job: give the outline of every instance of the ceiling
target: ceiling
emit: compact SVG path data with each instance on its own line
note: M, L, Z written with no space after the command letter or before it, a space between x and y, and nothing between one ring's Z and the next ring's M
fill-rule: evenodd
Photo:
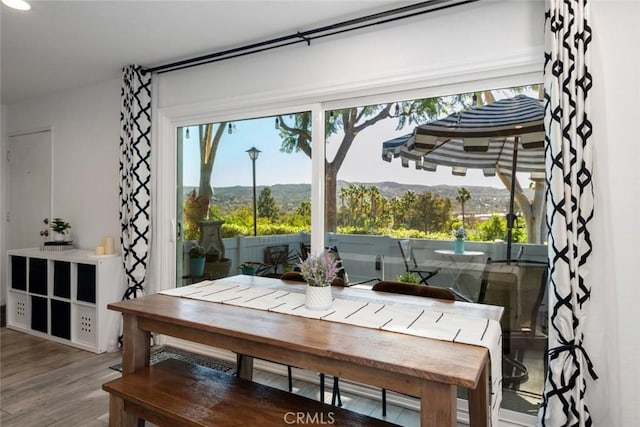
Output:
M277 1L273 0L197 1L132 0L122 1L77 0L73 1L41 0L30 0L31 10L23 13L0 5L1 43L1 104L11 104L27 99L83 86L118 77L122 66L133 63L148 66L154 66L180 59L218 51L327 25L416 2L391 0L305 0Z

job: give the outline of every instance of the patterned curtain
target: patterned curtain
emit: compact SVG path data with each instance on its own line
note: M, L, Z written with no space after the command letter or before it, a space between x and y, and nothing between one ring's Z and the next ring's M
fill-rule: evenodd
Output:
M548 248L550 271L549 305L550 309L548 368L543 400L537 420L541 426L589 426L593 423L585 401L587 373L597 379L590 360L583 346L583 328L590 295L589 267L592 248L590 224L594 214L592 173L591 136L592 130L588 114L588 96L592 83L589 67L588 49L591 38L587 0L548 0L545 16L545 66L544 70L547 194L547 223L550 235Z
M151 147L151 73L139 66L130 65L124 68L121 92L120 182L120 199L121 244L123 253L123 265L127 289L122 299L135 298L139 293L143 293L148 262L151 232L150 220L151 216L151 167L150 163Z

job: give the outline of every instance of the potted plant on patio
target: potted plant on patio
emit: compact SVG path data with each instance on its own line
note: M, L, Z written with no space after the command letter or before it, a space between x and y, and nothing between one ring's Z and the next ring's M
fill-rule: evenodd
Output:
M459 254L465 253L464 252L464 239L467 238L467 234L464 228L462 226L457 229L458 230L453 231L454 239L455 237L454 244L454 253Z
M254 276L256 273L256 267L253 265L249 263L242 263L239 268L240 268L242 274L245 275L249 275Z
M192 277L198 277L203 276L204 272L205 262L206 258L205 257L206 253L203 247L196 243L189 251L189 262L190 272Z
M421 278L417 275L411 272L404 272L396 277L397 281L405 283L415 284L419 284L421 282Z

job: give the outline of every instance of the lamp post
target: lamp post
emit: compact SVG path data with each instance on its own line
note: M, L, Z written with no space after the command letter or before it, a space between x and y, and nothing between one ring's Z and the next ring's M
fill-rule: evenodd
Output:
M261 151L254 147L246 151L252 161L253 181L253 218L254 236L257 236L257 210L256 187L256 173L255 164L259 154Z

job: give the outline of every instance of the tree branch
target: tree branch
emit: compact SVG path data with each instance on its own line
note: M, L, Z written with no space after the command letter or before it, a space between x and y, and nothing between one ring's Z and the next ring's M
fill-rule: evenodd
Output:
M366 121L359 125L353 127L353 130L356 134L366 128L376 123L381 120L392 117L389 113L393 104L389 103L375 116ZM364 111L364 109L361 110Z

